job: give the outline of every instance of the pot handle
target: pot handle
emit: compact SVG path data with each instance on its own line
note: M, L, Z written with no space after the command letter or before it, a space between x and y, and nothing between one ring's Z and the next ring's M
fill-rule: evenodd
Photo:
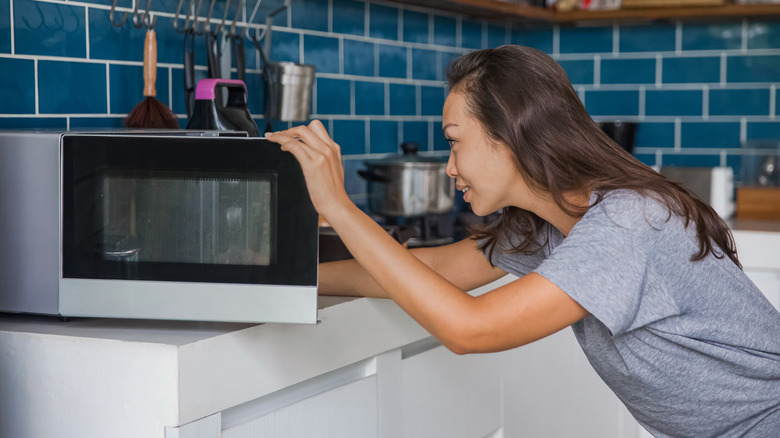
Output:
M388 183L391 181L389 177L383 174L379 173L374 170L358 170L357 173L364 179L371 182L379 182Z
M403 150L403 155L412 155L416 154L419 150L419 143L415 142L405 142L401 144L402 152Z

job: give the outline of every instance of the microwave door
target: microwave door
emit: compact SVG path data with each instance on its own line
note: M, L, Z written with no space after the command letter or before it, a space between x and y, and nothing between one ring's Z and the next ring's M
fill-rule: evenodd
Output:
M317 216L309 200L301 170L292 157L255 139L182 139L94 138L77 138L64 148L63 183L62 278L60 282L60 306L62 315L259 322L316 322Z

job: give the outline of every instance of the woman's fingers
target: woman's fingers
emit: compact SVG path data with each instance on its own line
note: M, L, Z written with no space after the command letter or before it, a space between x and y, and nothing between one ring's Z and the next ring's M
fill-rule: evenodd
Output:
M320 122L315 123L313 121L314 129L308 126L297 126L287 130L271 134L270 140L277 141L277 136L281 135L299 140L306 145L315 150L326 155L335 155L340 156L339 148L330 138Z
M340 147L331 139L323 125L320 121L315 120L307 126L303 125L294 127L288 130L267 134L269 140L276 142L282 145L282 149L292 152L298 159L305 159L327 165L337 170L337 174L343 182L343 169L341 163L341 158ZM302 155L302 151L306 151L306 155Z
M299 126L279 132L266 134L268 140L281 144L282 149L293 154L301 166L305 177L310 196L319 213L327 219L330 212L338 211L349 199L344 188L344 175L339 146L330 137L321 122L315 120L308 126Z
M334 148L340 155L340 148L330 137L327 131L322 123L318 120L313 120L308 126L312 131L326 143L330 146Z
M308 149L308 147L299 140L283 133L267 133L266 135L268 139L281 145L282 150L292 153L299 161L305 160L311 162L312 156Z

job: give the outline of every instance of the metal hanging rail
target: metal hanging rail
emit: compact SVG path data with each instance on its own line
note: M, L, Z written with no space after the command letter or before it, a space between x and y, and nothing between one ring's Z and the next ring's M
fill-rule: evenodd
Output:
M118 0L113 0L109 13L109 20L113 26L123 27L131 14L134 28L153 28L158 15L171 16L173 20L173 26L177 33L190 33L200 35L209 32L215 35L223 33L233 38L245 37L253 41L262 39L268 26L268 21L260 23L253 23L262 0L256 0L251 15L247 20L246 8L247 4L246 0L239 0L234 16L230 17L230 7L234 0L226 0L222 11L221 18L215 14L217 0L210 0L206 15L200 15L204 0L179 0L174 13L151 10L152 0L147 1L145 8L141 9L139 5L141 0L133 0L133 8L127 8L117 7ZM289 8L290 0L285 0L284 5L269 14L269 18ZM255 37L250 37L250 28L255 30ZM239 15L243 15L244 20L239 20Z

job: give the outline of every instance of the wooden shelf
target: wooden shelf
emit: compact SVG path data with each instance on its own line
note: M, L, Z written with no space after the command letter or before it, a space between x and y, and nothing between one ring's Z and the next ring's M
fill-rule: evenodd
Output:
M684 6L649 8L627 8L616 10L592 11L573 11L554 14L556 23L568 23L584 21L640 21L675 20L720 19L739 19L747 17L762 17L780 19L780 4L751 4L747 5L726 4L715 6Z
M391 0L393 1L427 7L440 10L462 13L476 17L510 21L554 24L559 23L599 22L685 20L717 20L739 19L747 17L762 17L768 19L780 20L780 4L731 4L700 6L677 6L650 8L624 8L616 10L582 11L557 12L552 10L496 0L424 0L420 1L404 0Z

